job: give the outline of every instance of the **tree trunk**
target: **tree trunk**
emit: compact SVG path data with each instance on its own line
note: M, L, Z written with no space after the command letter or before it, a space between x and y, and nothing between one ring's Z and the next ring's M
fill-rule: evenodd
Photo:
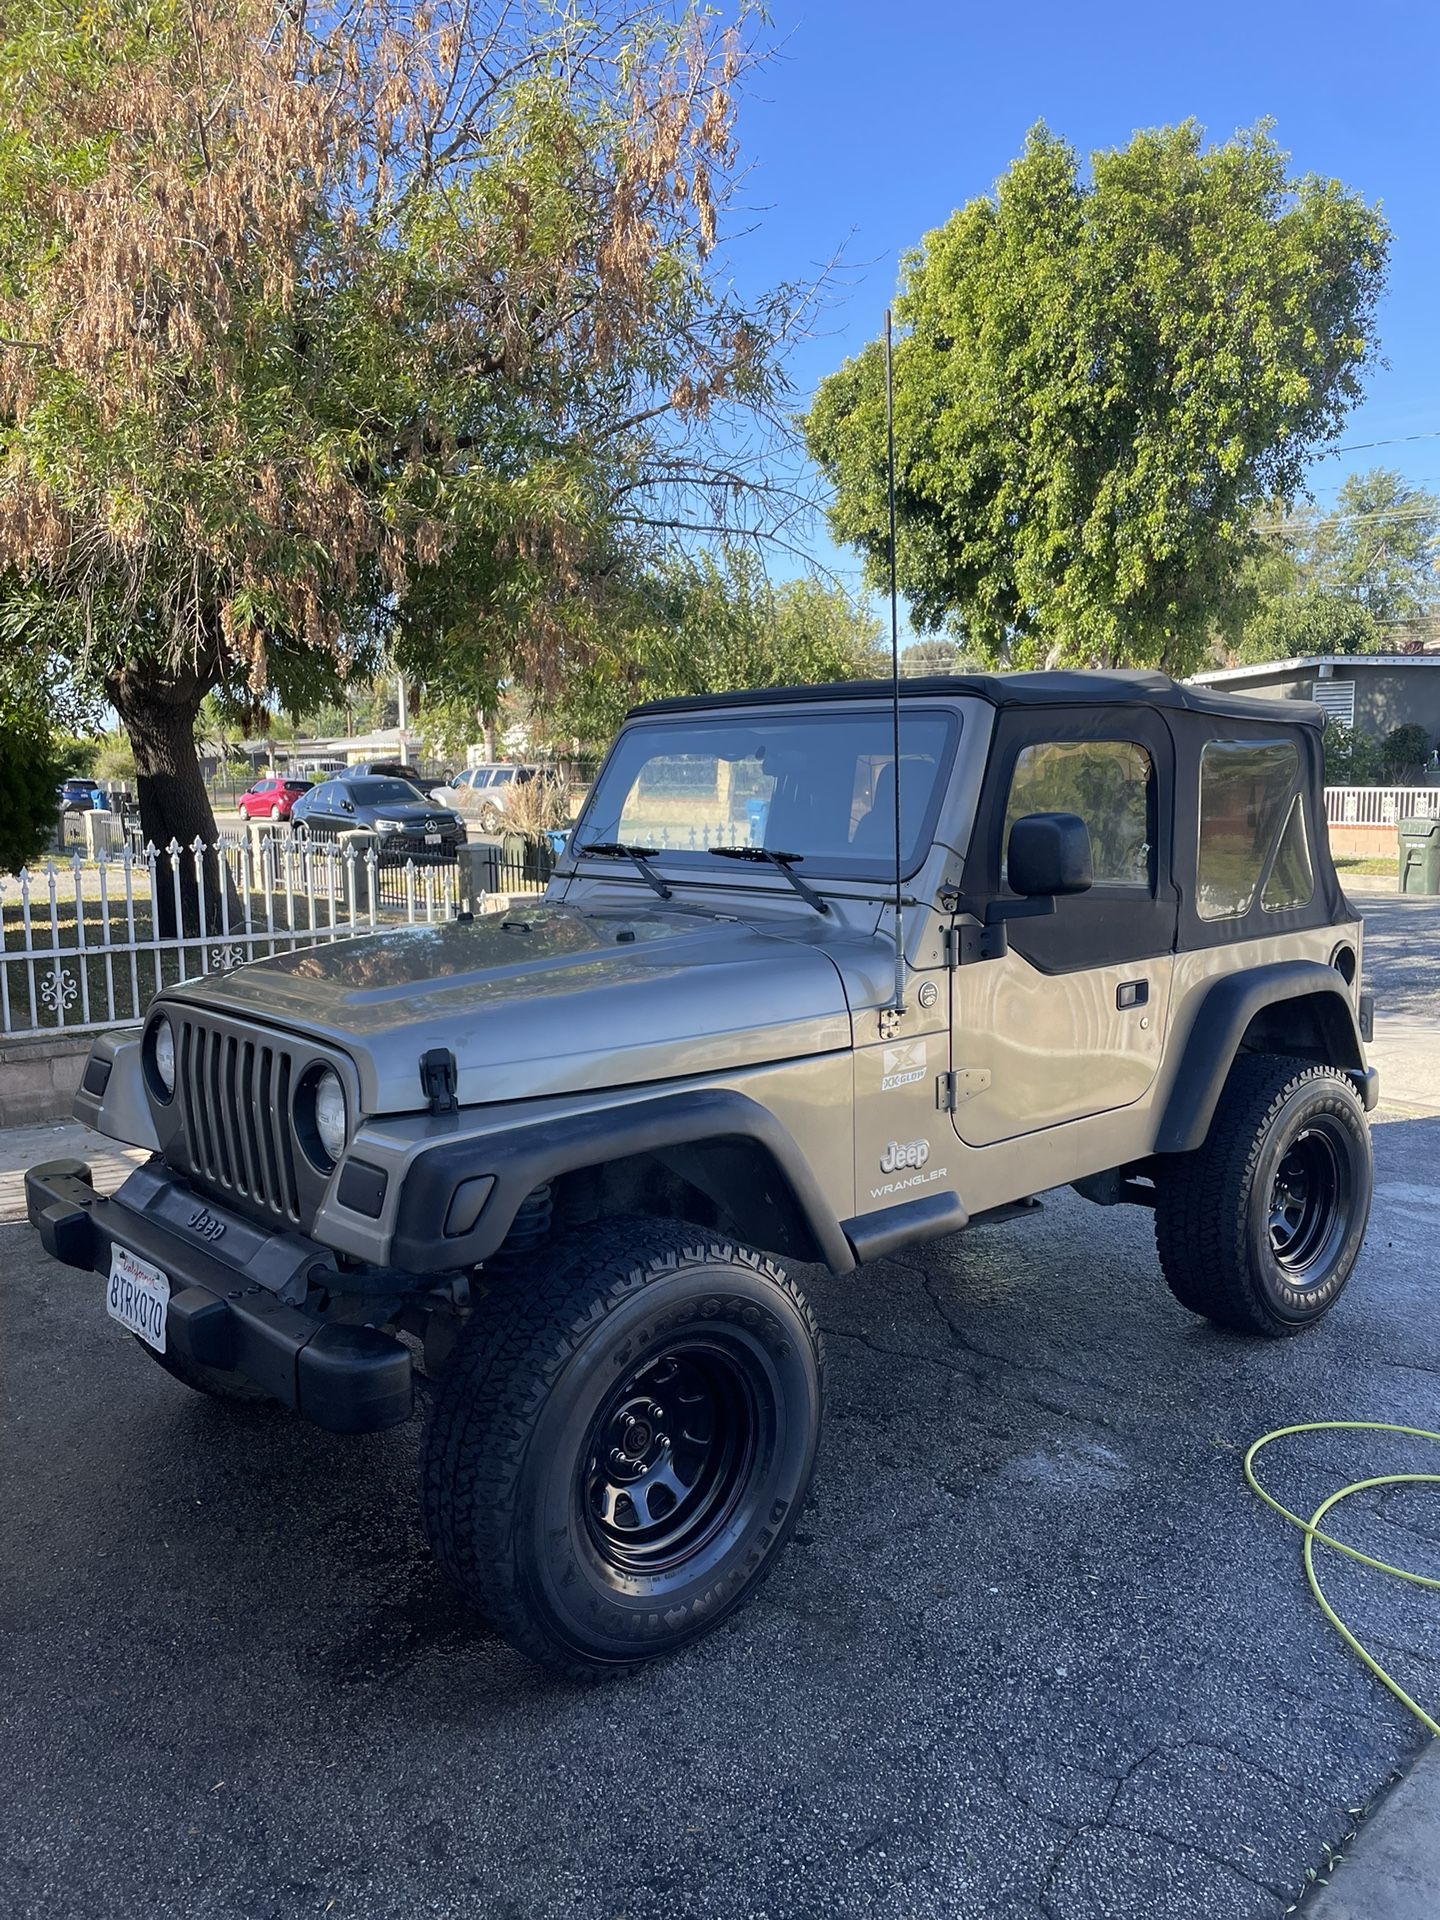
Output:
M186 668L170 674L153 667L130 667L108 680L106 691L128 734L134 752L141 827L144 839L157 849L154 908L156 932L162 936L214 934L221 927L220 902L223 869L213 850L219 837L196 752L195 723L208 686L200 673ZM190 849L198 836L208 850L203 860L205 908L202 927L196 863ZM182 923L177 927L174 878L167 848L173 840L184 850L173 865L179 876Z

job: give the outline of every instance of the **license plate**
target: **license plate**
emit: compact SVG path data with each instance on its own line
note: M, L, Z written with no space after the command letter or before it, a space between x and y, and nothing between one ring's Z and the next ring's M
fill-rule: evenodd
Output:
M440 846L442 839L442 835L438 832L426 833L424 837L426 845L435 846Z
M166 1351L166 1324L171 1283L161 1270L118 1244L112 1246L109 1284L106 1296L106 1308L110 1316L161 1354Z

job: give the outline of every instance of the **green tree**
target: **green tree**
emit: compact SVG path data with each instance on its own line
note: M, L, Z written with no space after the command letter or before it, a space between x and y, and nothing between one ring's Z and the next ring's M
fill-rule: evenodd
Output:
M1241 641L1232 651L1238 662L1257 663L1317 655L1361 654L1381 650L1386 643L1385 633L1365 605L1347 594L1307 585L1299 591L1263 600L1257 612L1245 619Z
M895 363L899 583L918 626L936 631L958 618L970 645L995 661L1195 666L1217 628L1232 633L1245 601L1241 575L1260 502L1297 495L1311 450L1333 434L1359 393L1389 236L1380 215L1332 180L1294 177L1264 128L1208 149L1196 124L1138 134L1126 149L1095 154L1087 182L1074 150L1038 126L992 196L971 201L905 259ZM883 348L877 341L823 382L804 427L809 448L833 489L832 532L863 551L872 582L882 582L887 557Z
M1334 510L1318 518L1308 544L1307 571L1318 586L1361 607L1379 629L1392 629L1421 619L1435 609L1440 590L1440 496L1409 483L1393 470L1378 468L1348 478L1339 491Z
M799 312L793 288L743 308L711 268L735 157L734 116L750 41L706 10L615 0L584 10L560 0L364 0L326 11L261 0L35 1L0 38L0 567L8 627L28 650L58 657L117 710L134 744L142 826L158 842L214 833L194 754L194 724L207 693L301 710L385 663L484 704L507 673L553 687L592 651L633 571L685 529L764 525L767 501L737 454L737 422L770 420L779 390L777 337Z
M1381 777L1381 758L1379 746L1371 737L1334 719L1327 719L1323 735L1324 778L1328 785L1364 785L1377 783Z
M0 873L14 873L37 857L53 839L57 815L56 786L67 774L68 764L46 728L33 719L0 719Z
M951 640L931 638L915 641L900 652L900 672L907 677L948 674L958 670L959 649Z
M1421 725L1411 723L1396 727L1387 733L1379 748L1380 772L1383 779L1396 783L1417 780L1429 763L1433 743L1429 734Z
M540 715L550 732L596 743L607 740L628 707L639 701L685 694L841 680L888 670L888 656L879 649L880 623L867 607L857 607L841 588L808 577L772 583L754 549L727 549L674 559L645 582L609 654L579 671L564 696Z
M1286 511L1283 501L1262 509L1255 525L1259 543L1244 573L1253 602L1233 657L1256 662L1308 655L1382 652L1405 644L1408 629L1431 614L1440 600L1440 497L1408 483L1400 473L1379 468L1347 478L1332 509L1322 513L1310 505Z

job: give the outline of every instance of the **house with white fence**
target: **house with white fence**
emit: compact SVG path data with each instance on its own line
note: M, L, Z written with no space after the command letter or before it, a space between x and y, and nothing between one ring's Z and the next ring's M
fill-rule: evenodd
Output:
M1329 788L1325 794L1332 852L1343 855L1388 856L1396 852L1395 824L1404 817L1440 817L1440 652L1416 654L1310 656L1202 672L1189 677L1191 684L1266 697L1312 701L1331 719L1378 741L1400 725L1419 725L1430 739L1431 763L1413 787Z

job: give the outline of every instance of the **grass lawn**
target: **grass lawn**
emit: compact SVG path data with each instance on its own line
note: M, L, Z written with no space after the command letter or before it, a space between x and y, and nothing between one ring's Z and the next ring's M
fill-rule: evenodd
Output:
M1334 866L1341 877L1383 877L1395 880L1397 872L1397 861L1395 856L1334 855L1333 860Z

